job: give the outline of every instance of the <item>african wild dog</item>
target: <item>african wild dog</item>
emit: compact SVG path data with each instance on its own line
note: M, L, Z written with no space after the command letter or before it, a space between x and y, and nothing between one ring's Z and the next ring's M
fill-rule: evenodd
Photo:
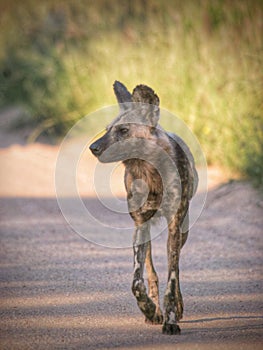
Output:
M188 216L189 202L195 193L198 180L193 158L190 151L183 141L176 135L165 132L158 124L159 114L159 99L152 89L144 85L138 85L131 95L124 85L117 81L114 84L114 89L120 108L120 113L107 128L106 134L96 141L90 147L91 152L102 162L122 161L125 167L125 183L129 212L135 224L135 230L133 242L134 260L134 274L132 286L132 290L140 309L146 317L146 321L153 324L163 324L163 334L176 334L181 332L177 323L183 316L183 302L179 282L179 259L180 251L187 238L188 232ZM167 244L168 262L168 281L164 301L165 312L163 317L159 302L159 294L158 277L153 265L151 253L150 225L157 216L165 216L168 226L168 240ZM148 293L147 293L143 277L145 263L148 276Z

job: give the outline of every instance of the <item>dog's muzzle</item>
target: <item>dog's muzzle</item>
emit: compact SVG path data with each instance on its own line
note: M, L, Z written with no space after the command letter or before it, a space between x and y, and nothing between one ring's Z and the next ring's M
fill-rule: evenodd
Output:
M101 155L103 151L103 149L101 145L98 141L95 141L89 148L92 153L97 157Z

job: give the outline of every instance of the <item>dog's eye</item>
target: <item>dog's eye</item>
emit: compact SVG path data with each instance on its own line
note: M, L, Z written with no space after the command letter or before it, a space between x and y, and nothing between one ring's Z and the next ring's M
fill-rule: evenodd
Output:
M128 133L129 129L125 127L123 127L119 129L120 133L123 135Z

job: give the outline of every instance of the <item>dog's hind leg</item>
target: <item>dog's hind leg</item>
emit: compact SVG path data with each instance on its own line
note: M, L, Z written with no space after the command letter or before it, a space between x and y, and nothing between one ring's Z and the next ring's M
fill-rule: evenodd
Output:
M143 275L146 256L148 248L150 244L150 230L149 223L144 223L138 226L137 225L134 235L133 247L134 255L134 274L132 286L132 291L137 300L138 306L145 316L147 320L153 321L155 316L156 310L156 306L152 299L148 296L144 282Z
M180 222L177 216L174 216L170 221L168 225L168 240L167 244L168 262L168 282L164 300L165 314L163 328L163 334L176 334L180 333L180 329L176 322L182 318L183 310L183 301L180 289L179 278L179 259L180 251L182 244L182 236L180 228Z
M182 226L181 224L182 239L181 244L181 248L183 247L188 237L189 229L189 212L187 212L183 221Z
M147 245L146 258L145 263L147 271L148 279L148 290L149 296L153 301L155 303L156 307L154 318L150 320L146 318L145 320L147 323L156 324L162 324L163 320L163 317L162 312L160 307L159 296L159 283L158 276L154 268L152 259L151 244L151 240Z

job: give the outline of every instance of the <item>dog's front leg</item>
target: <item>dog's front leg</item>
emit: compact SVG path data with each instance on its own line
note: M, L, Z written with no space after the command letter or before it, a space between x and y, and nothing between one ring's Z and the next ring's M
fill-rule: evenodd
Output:
M148 320L153 320L155 315L156 306L149 296L148 296L144 282L143 276L145 260L146 256L147 248L150 243L150 239L149 224L145 223L137 226L134 234L133 246L134 256L134 274L132 286L132 291L137 301L138 306Z
M148 318L145 319L146 323L155 324L162 324L163 322L163 315L160 307L159 296L159 283L158 276L155 270L152 259L151 246L151 242L149 242L147 246L146 258L145 262L148 278L148 294L151 299L152 299L156 306L155 316L152 320L146 319Z

